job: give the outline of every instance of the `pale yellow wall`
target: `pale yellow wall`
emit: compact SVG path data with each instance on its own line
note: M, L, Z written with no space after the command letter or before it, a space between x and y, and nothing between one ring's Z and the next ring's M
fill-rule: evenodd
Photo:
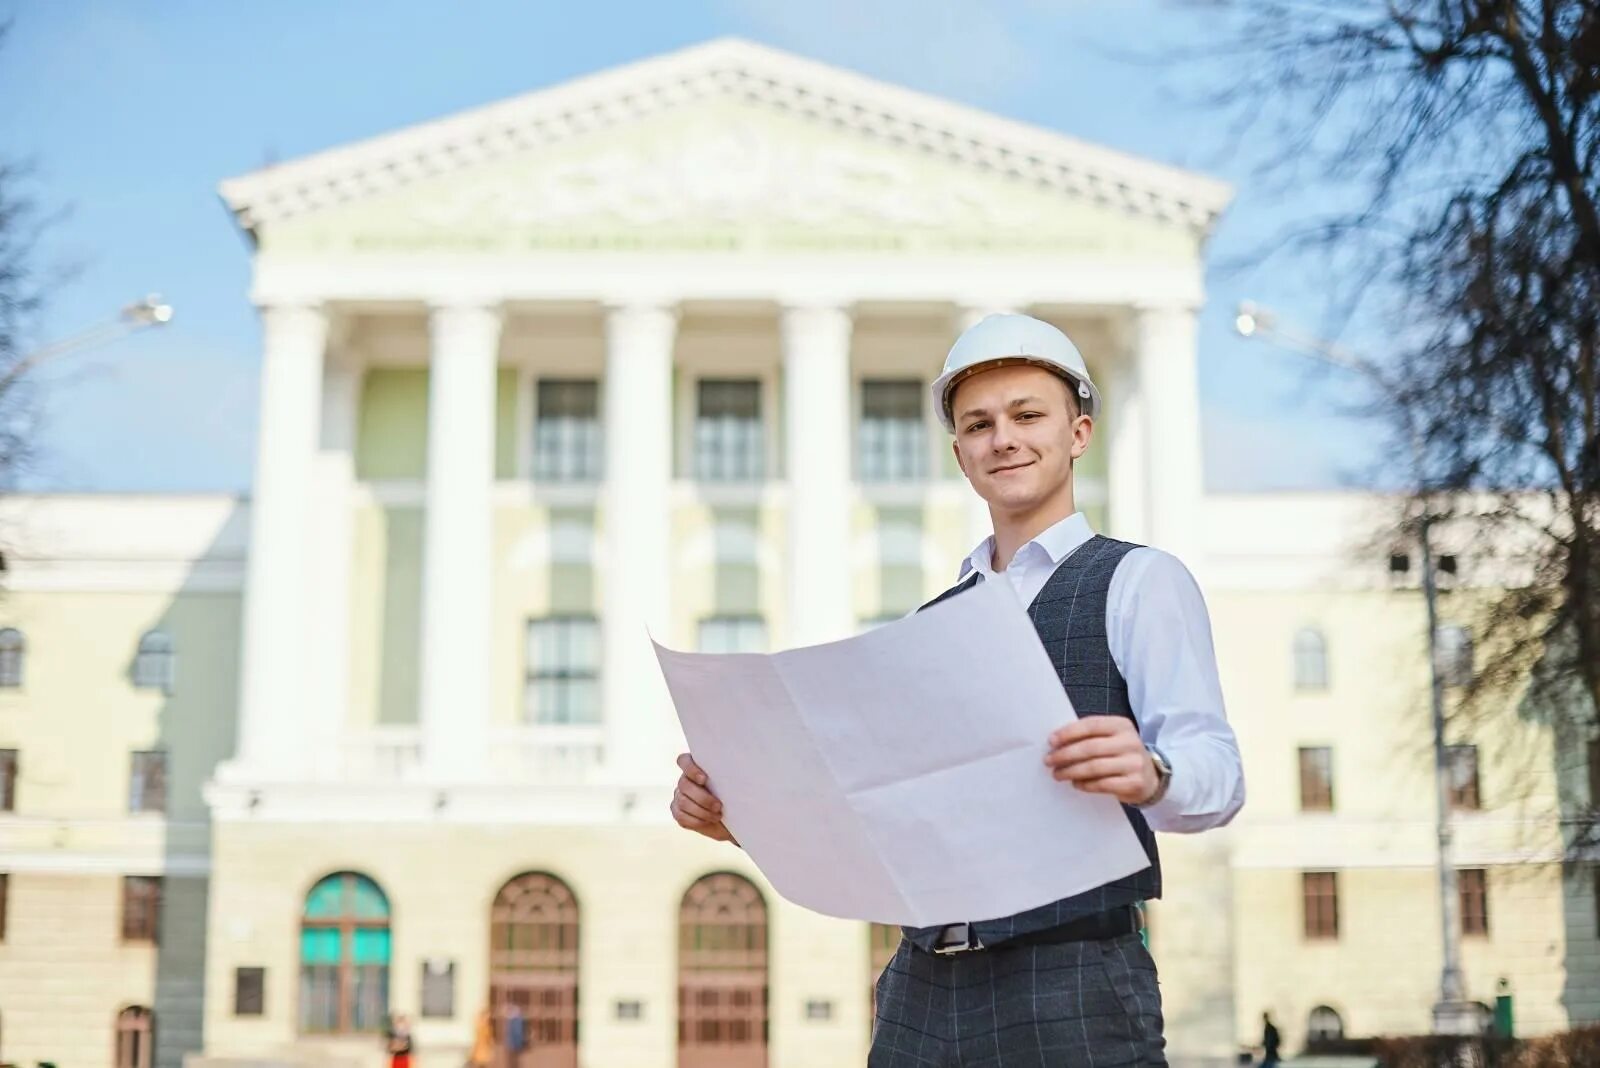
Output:
M350 622L351 692L349 722L355 728L387 724L417 724L423 510L418 506L367 504L354 508Z
M421 963L432 955L457 961L456 1018L417 1021L419 1047L434 1057L424 1065L459 1065L473 1015L486 996L490 905L503 883L525 871L550 871L571 885L581 909L580 1000L583 1064L589 1068L664 1068L674 1062L677 911L682 894L699 875L718 870L739 871L762 885L770 911L773 1068L831 1068L864 1060L869 984L866 926L816 917L779 901L740 853L661 826L545 827L437 825L319 825L225 824L218 828L207 983L207 1052L223 1056L268 1055L296 1047L297 939L304 894L319 878L334 871L354 870L373 878L389 897L393 922L391 1006L416 1015ZM234 968L265 966L267 1014L259 1019L237 1019L230 1010ZM299 1049L334 1048L357 1063L378 1064L379 1053L369 1038L305 1042ZM804 1003L818 998L834 1000L834 1018L827 1022L804 1021ZM613 1007L618 998L645 1002L642 1021L615 1021Z
M233 593L9 592L0 598L0 624L23 630L27 646L22 687L0 689L0 747L20 750L16 803L17 814L55 817L119 817L127 813L131 751L160 748L168 750L168 817L197 822L207 817L200 790L217 762L231 753L234 738L239 634L239 597ZM171 635L176 651L175 687L171 695L133 687L131 671L140 636L156 627Z

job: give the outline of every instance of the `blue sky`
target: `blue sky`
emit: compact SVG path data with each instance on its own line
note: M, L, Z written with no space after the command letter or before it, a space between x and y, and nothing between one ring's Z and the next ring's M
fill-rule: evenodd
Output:
M45 201L71 210L43 250L52 262L78 265L76 277L55 292L38 340L55 339L104 320L145 292L160 291L178 308L175 323L56 364L44 383L45 427L31 488L128 492L241 491L249 483L254 443L259 328L247 298L249 250L216 195L217 182L228 176L722 35L740 36L1156 160L1206 172L1236 183L1239 195L1212 242L1212 262L1226 263L1318 204L1314 187L1286 197L1251 179L1251 162L1263 146L1229 136L1228 117L1198 103L1209 73L1183 64L1148 64L1131 55L1204 39L1208 25L1154 0L723 0L571 4L529 0L259 0L255 2L63 0L0 0L16 23L0 59L0 152L35 158ZM1279 262L1259 269L1210 272L1200 345L1207 480L1212 490L1317 489L1348 485L1372 465L1374 428L1335 413L1350 391L1290 354L1231 335L1232 308L1244 296L1272 303L1285 317L1315 328L1323 311L1315 281Z

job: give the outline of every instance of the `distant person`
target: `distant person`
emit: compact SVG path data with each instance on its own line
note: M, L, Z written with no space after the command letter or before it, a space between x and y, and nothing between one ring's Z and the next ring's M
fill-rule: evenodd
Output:
M515 1065L517 1058L528 1046L528 1031L527 1022L520 1007L513 1003L506 1010L504 1046L511 1055L511 1063Z
M1270 1012L1263 1012L1263 1035L1262 1039L1263 1059L1261 1063L1261 1068L1277 1068L1280 1062L1281 1035L1271 1019Z
M494 1036L491 1011L486 1007L479 1011L475 1022L473 1043L469 1058L470 1068L487 1068L493 1058Z
M402 1014L397 1014L392 1017L387 1034L387 1049L390 1055L390 1068L410 1068L413 1049L412 1035L408 1018Z

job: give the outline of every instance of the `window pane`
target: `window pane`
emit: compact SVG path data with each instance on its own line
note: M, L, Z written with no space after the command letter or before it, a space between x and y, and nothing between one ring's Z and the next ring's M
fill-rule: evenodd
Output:
M759 617L730 617L711 617L700 622L698 646L700 651L710 653L739 653L762 652L768 647L764 620Z
M1304 934L1307 939L1337 938L1338 932L1337 875L1331 872L1309 872L1302 875Z
M591 617L555 617L530 621L524 716L525 722L555 724L599 722L598 680L600 654L598 622Z
M454 1015L454 961L423 961L421 991L421 1016L426 1017L450 1017Z
M541 379L537 386L534 477L542 481L596 481L602 476L601 448L602 438L599 408L598 382L594 380Z
M1326 690L1328 683L1326 641L1321 631L1314 628L1305 628L1296 633L1293 646L1294 662L1294 684L1296 689L1302 691L1315 691Z
M863 481L915 480L926 476L927 441L923 421L923 385L920 380L867 380L862 383L862 417L858 435L858 470Z
M234 1015L239 1016L259 1016L264 1014L264 967L237 967L235 971L235 1000Z
M1485 869L1462 869L1457 872L1457 884L1462 931L1464 935L1487 935L1489 930L1487 895L1487 874Z
M1450 797L1452 808L1463 810L1479 810L1481 804L1477 746L1472 745L1447 746L1446 753Z
M1333 807L1332 754L1331 748L1320 747L1316 748L1303 748L1299 749L1301 808L1307 811L1330 811Z
M13 749L0 750L0 811L10 812L15 810L15 789L18 766L18 751Z
M13 627L0 630L0 687L18 687L22 686L23 664L25 645L22 633Z
M695 473L698 478L709 481L750 481L764 478L765 470L762 425L760 414L760 384L758 380L731 380L701 379L698 383L697 411L695 431Z
M129 812L163 812L166 806L166 755L164 751L145 751L131 753Z

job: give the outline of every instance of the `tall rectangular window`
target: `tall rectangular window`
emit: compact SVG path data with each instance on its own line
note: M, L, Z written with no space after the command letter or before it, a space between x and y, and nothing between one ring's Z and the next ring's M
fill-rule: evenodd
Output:
M541 378L537 383L534 471L536 481L565 482L596 482L602 478L603 432L601 420L598 381L590 379Z
M137 751L131 754L129 812L164 812L166 808L167 755L163 750Z
M19 751L14 749L0 750L0 812L15 812L15 790L18 771Z
M159 915L161 902L162 878L155 876L126 876L123 880L122 915L122 939L128 942L157 942L159 933Z
M1475 811L1481 808L1478 750L1475 745L1455 745L1446 747L1446 764L1451 810Z
M0 942L5 941L9 899L9 874L0 873Z
M704 619L699 623L698 650L707 653L740 653L765 652L767 648L767 637L764 619L756 616L721 616Z
M924 420L925 399L923 382L916 379L863 380L862 387L862 412L858 438L858 468L860 479L865 482L920 480L926 476L927 442Z
M235 1004L234 1015L248 1017L264 1015L264 968L256 965L251 967L239 967L235 969Z
M694 449L694 469L696 477L705 481L760 481L766 476L763 428L760 409L760 381L752 379L702 379L698 381Z
M1487 897L1487 873L1485 869L1459 869L1456 874L1462 935L1487 935L1489 931L1489 921Z
M1303 920L1304 938L1309 939L1336 939L1339 935L1337 872L1307 872L1302 874Z
M1300 801L1302 811L1332 811L1334 805L1333 782L1332 749L1327 747L1301 747L1299 751Z
M557 616L529 621L527 634L524 721L536 724L596 724L600 722L599 691L599 637L597 620L586 616Z

